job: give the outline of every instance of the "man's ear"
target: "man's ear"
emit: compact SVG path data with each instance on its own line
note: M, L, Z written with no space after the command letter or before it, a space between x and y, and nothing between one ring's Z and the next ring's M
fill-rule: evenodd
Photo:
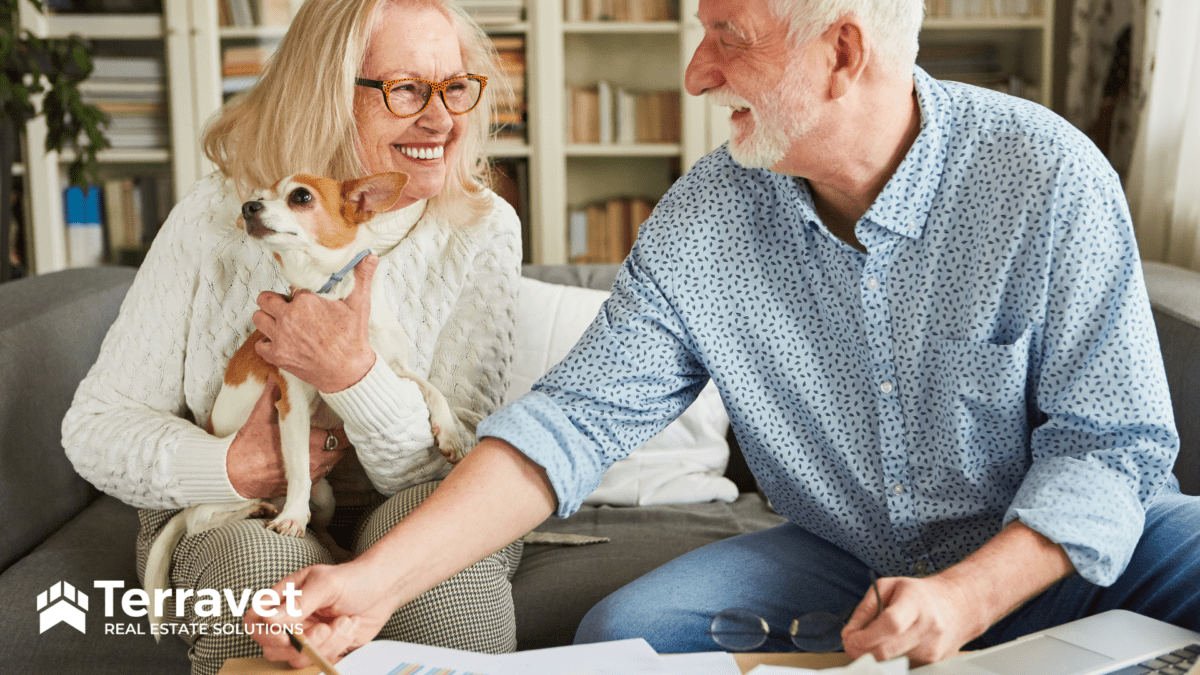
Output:
M844 15L828 29L824 37L831 48L828 94L831 99L837 99L847 94L864 72L870 53L871 46L862 28L858 18L852 13Z
M409 177L404 173L392 172L377 174L361 178L348 180L342 184L343 204L353 212L362 213L371 213L385 211L393 206L399 199Z

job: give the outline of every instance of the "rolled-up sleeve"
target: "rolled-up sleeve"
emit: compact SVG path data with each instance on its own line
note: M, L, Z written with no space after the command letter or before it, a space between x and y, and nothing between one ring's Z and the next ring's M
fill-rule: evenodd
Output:
M1146 506L1170 480L1178 443L1164 368L1142 274L1130 216L1114 176L1076 176L1059 184L1083 187L1058 193L1045 322L1039 352L1041 361L1035 388L1037 408L1044 419L1031 435L1031 466L1005 517L1005 523L1018 520L1063 546L1080 575L1093 583L1110 586L1124 570L1142 533Z

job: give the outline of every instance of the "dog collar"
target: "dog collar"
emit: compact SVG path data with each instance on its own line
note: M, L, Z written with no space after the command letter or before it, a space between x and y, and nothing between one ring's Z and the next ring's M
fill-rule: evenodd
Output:
M339 282L359 264L364 258L372 253L371 249L366 249L359 253L343 268L339 271L331 275L329 279L322 288L316 292L320 294L328 293Z

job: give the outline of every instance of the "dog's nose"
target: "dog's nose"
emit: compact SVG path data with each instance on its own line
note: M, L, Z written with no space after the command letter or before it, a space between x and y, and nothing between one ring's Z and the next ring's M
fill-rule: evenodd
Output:
M241 212L244 218L249 219L255 217L257 213L263 210L264 206L260 201L246 201L241 208Z

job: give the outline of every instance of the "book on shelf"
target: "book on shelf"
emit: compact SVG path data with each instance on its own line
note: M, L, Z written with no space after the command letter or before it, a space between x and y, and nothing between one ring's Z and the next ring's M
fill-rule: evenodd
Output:
M564 0L564 20L570 22L609 21L624 22L677 21L679 14L679 0Z
M130 57L98 56L93 58L93 71L89 78L80 84L81 98L107 115L105 133L113 149L151 149L168 147L170 132L166 95L164 65L162 59L151 57Z
M600 139L599 122L599 95L597 87L588 87L568 86L568 93L564 100L568 106L566 118L569 130L569 138L572 143L598 143Z
M932 18L1025 18L1041 16L1041 0L926 0L926 16Z
M162 59L153 57L127 56L94 56L92 60L93 70L90 78L94 80L125 81L145 82L150 81L162 82L165 77L165 65Z
M680 95L678 91L636 91L612 86L609 82L601 81L595 86L568 86L565 98L569 143L625 144L638 143L679 143L681 138L681 114Z
M485 25L516 23L524 20L525 0L461 0L459 4L478 24Z
M299 7L302 0L217 0L218 26L246 28L258 26L288 26Z
M261 74L267 62L275 51L275 45L253 44L255 45L235 45L227 47L222 51L222 77L239 77L252 76L256 78Z
M257 0L256 4L258 24L265 26L286 26L290 24L295 8L290 0Z
M251 76L246 76L226 77L222 79L222 93L225 98L235 95L253 87L259 79L256 74Z
M48 0L44 3L46 8L55 13L70 14L74 13L95 14L99 13L110 14L158 14L162 12L162 0Z
M653 201L640 197L615 197L602 202L595 202L568 212L568 246L569 258L572 263L618 263L623 261L631 249L641 225L649 216L653 208Z
M492 42L499 58L501 73L494 87L489 83L489 90L495 103L495 116L493 120L493 130L499 139L525 140L527 124L526 119L527 108L525 87L526 61L525 38L519 35L492 36Z
M68 267L86 267L100 264L104 257L104 237L101 216L101 190L99 186L89 185L85 188L73 184L65 189L63 195L64 219L66 223Z

